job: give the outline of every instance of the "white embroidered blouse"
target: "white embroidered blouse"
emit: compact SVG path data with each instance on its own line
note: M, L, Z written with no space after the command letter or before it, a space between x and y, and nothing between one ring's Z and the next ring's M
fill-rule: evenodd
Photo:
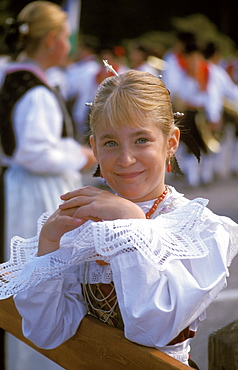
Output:
M216 215L206 208L207 201L200 198L190 201L169 186L169 192L165 199L161 202L152 219L148 220L136 219L94 222L89 221L77 229L62 236L60 249L44 256L36 257L38 237L26 240L16 237L12 241L12 256L10 261L0 266L0 298L4 299L14 294L14 300L17 308L23 319L23 334L39 347L49 349L56 347L74 335L82 319L87 313L80 283L114 282L124 326L124 335L130 340L140 344L157 348L187 364L190 339L172 346L165 346L184 329L188 327L196 332L199 321L205 319L205 310L222 288L226 285L227 269L238 250L238 225L229 218ZM151 206L152 202L139 204L146 213ZM102 259L110 264L101 267L94 261ZM47 216L43 215L39 223L39 231Z

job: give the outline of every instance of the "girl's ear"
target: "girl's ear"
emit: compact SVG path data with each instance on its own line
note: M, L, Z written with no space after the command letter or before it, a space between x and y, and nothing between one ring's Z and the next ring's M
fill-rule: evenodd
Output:
M95 140L93 134L92 136L91 134L89 139L91 147L92 147L93 153L96 159L98 160L98 156L96 146Z
M169 139L168 140L168 145L167 149L169 152L171 157L172 156L173 156L177 150L179 145L180 133L180 132L179 128L175 127Z

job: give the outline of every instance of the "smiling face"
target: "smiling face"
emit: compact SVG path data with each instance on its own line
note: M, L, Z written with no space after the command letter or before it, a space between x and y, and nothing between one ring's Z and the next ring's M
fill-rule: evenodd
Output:
M171 152L171 147L177 145L177 129L167 142L164 137L161 130L157 125L148 119L146 127L124 125L117 129L113 128L109 123L98 126L95 133L96 141L92 135L91 142L95 155L99 162L101 171L104 178L108 184L117 194L134 202L144 201L154 199L161 195L164 190L165 165L169 149Z
M179 136L179 130L174 124L172 108L169 93L162 81L149 73L130 70L117 77L110 77L103 81L98 90L92 105L90 116L90 124L92 132L91 143L96 157L99 163L102 174L110 187L119 195L135 202L151 200L160 196L164 192L165 163L175 152L178 146Z

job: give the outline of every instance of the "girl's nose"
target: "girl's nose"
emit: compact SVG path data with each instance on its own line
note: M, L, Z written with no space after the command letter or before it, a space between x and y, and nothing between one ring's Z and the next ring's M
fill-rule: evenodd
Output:
M118 159L118 163L120 166L127 167L136 162L136 159L134 154L133 151L132 151L128 149L125 149L121 151L119 156Z

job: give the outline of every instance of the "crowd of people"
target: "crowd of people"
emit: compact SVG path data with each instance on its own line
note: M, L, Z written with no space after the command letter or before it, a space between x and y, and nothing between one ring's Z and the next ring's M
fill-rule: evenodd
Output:
M104 45L94 36L81 36L77 54L72 57L63 60L56 65L46 70L49 83L59 89L65 101L73 122L76 140L82 144L88 144L88 116L90 107L85 104L91 102L100 83L111 74L105 70L102 60L107 60L120 75L130 68L149 72L158 77L161 76L170 92L171 99L175 111L184 112L183 126L190 131L198 143L202 152L201 163L196 163L194 157L181 145L179 151L181 170L185 174L187 182L191 187L212 183L214 179L238 174L238 166L235 155L238 151L238 88L236 78L236 56L231 60L223 57L217 45L211 41L201 47L198 37L190 32L177 32L173 46L169 50L165 50L157 60L161 63L151 63L150 58L155 52L144 40L136 39L129 43L128 49L121 46Z
M65 58L46 70L49 83L59 89L65 101L73 122L76 140L82 144L88 144L88 116L90 108L84 103L91 102L100 83L111 74L105 70L102 60L107 60L120 75L130 68L149 72L158 77L161 76L170 92L174 109L184 113L184 128L191 131L196 139L203 153L200 164L195 163L193 159L181 144L179 151L181 167L190 186L197 186L203 184L210 184L215 178L238 174L238 166L234 153L238 152L237 130L238 112L237 61L236 55L231 59L224 58L216 44L211 41L201 47L198 37L190 32L177 32L174 43L170 49L165 51L160 55L158 66L148 62L155 51L145 40L137 39L131 41L128 48L115 45L104 45L94 36L80 36L80 41L77 52L73 57ZM9 64L9 59L4 58ZM1 66L2 71L6 66Z
M234 152L237 151L237 127L238 87L221 63L222 57L216 44L212 43L208 43L202 49L201 47L193 34L188 32L179 32L173 50L167 53L164 57L167 62L167 69L164 71L163 76L166 85L171 92L171 98L175 108L185 113L184 126L186 130L190 130L200 147L202 154L201 163L197 164L192 156L181 147L183 159L181 163L189 185L194 186L211 183L216 177L222 177L233 174L237 174L237 162L233 157Z
M97 261L83 256L82 266L87 268L88 277L77 267L53 278L53 285L49 288L50 278L17 294L15 300L17 307L23 318L24 334L40 347L52 348L73 335L86 311L96 314L90 304L96 293L82 303L92 288L97 290L96 284L113 284L112 294L115 299L114 283L119 306L110 308L110 315L113 310L127 337L133 341L160 349L188 365L189 344L204 316L204 310L211 302L201 295L201 290L212 297L225 285L228 266L236 253L232 240L237 240L237 225L230 220L221 218L204 209L206 205L198 201L191 204L174 189L165 185L165 168L175 173L183 172L190 187L211 183L215 178L238 174L238 88L234 65L225 63L216 45L210 42L202 49L196 36L189 32L178 32L173 48L156 58L160 63L150 62L154 51L142 40L133 40L128 50L120 46L101 44L95 36L81 36L77 54L70 57L69 26L66 13L57 5L46 1L34 1L23 8L16 20L9 20L6 41L15 61L5 58L0 66L1 171L1 224L4 248L3 261L9 260L11 239L16 235L27 240L37 235L37 219L47 211L54 216L44 221L37 256L58 253L59 241L67 231L84 226L85 221L114 221L120 219L143 219L143 229L155 228L144 217L159 220L161 215L177 210L177 219L189 209L199 222L190 241L197 239L197 245L186 252L181 242L179 254L172 249L171 239L163 240L170 251L164 262L158 261L159 267L155 264L152 250L150 255L138 245L131 247L126 244L127 253L119 252L101 257L96 245ZM39 368L55 369L59 367L11 336L7 336L6 354L6 369L16 369ZM84 187L82 172L87 169L93 173L99 163L98 173L105 179L111 190L106 191L96 187ZM155 295L146 297L146 310L136 283L138 274L142 277L150 269ZM44 337L49 319L43 312L54 309L61 302L58 326L61 331L50 332ZM190 305L186 304L172 265L185 277L195 299ZM78 300L72 300L64 314L63 306L68 304L62 297L73 296L77 288L70 279L82 285L83 292L78 292ZM206 243L210 236L207 225L219 224L223 234L217 229L211 243ZM63 314L72 316L73 323L71 331L61 325ZM204 272L209 271L205 286L201 280L198 260L203 263ZM226 246L228 261L218 248L227 232ZM163 292L164 307L156 307L157 291ZM132 291L141 311L135 321ZM35 299L39 315L29 315L29 308ZM155 318L164 335L159 338L153 330ZM133 234L139 223L122 226ZM129 276L131 282L130 293L124 285L124 276ZM142 281L143 296L153 288ZM173 117L176 112L182 113L177 128ZM221 270L211 270L215 260L219 260ZM112 67L111 72L105 69L102 60L107 60ZM133 173L123 173L128 166L136 166ZM167 311L170 324L163 328ZM168 295L170 283L174 286L172 296ZM95 271L100 271L98 280L94 282ZM171 299L176 301L173 308L167 304ZM53 299L52 289L60 294ZM85 216L75 209L87 210ZM178 229L176 240L182 237ZM14 358L8 354L14 349ZM182 346L178 345L185 334ZM67 216L62 223L62 213ZM178 141L187 135L189 139ZM129 305L124 300L123 296L129 300ZM44 334L39 334L42 325ZM154 319L150 323L151 311ZM43 293L36 297L41 288ZM149 330L148 338L143 335Z

